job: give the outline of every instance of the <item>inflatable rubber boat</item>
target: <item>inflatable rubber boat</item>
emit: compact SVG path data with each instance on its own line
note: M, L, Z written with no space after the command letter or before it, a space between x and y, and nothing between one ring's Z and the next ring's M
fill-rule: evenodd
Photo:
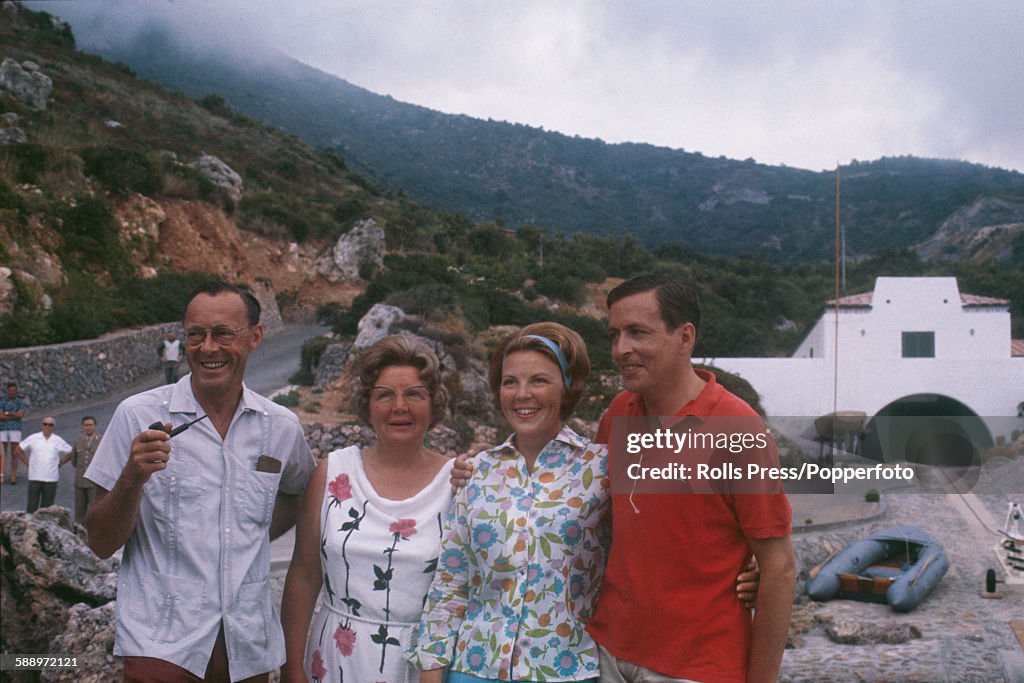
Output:
M896 612L907 612L914 609L936 586L948 569L949 563L943 547L924 530L916 526L909 525L879 532L854 542L841 551L831 556L812 570L806 583L807 592L812 599L823 601L835 598L844 598L889 604Z

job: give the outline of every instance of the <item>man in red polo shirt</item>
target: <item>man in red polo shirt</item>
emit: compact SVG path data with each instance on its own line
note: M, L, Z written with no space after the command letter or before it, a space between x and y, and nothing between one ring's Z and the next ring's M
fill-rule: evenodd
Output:
M790 540L792 511L783 493L653 495L617 493L613 482L613 541L596 609L587 629L601 647L601 680L615 682L692 680L707 683L774 681L777 677L788 629L795 578L795 563ZM712 373L693 369L691 359L701 318L696 292L676 280L663 276L643 276L623 282L608 295L609 325L613 359L621 371L626 390L616 397L602 418L595 442L610 443L614 416L692 416L698 419L719 416L756 416L748 404L718 385ZM762 571L753 619L736 596L734 578L753 553ZM778 461L773 443L751 457Z

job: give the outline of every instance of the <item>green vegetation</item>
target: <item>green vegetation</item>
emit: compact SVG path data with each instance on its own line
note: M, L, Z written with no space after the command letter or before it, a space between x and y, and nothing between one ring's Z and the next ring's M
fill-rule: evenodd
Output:
M154 31L144 39L107 53L132 64L146 77L199 98L214 92L234 109L297 134L312 144L344 150L349 166L366 177L352 180L367 189L380 185L422 202L504 225L542 224L562 233L631 234L648 247L675 241L706 253L757 256L771 261L798 262L832 257L836 176L833 171L813 171L765 165L644 144L612 144L504 122L448 115L376 94L286 58L262 61L258 69L237 56L193 51L168 30ZM867 162L854 161L842 168L842 216L849 253L859 258L890 250L905 249L929 236L954 212L984 195L1024 202L1024 175L957 161L896 157ZM473 244L487 254L493 245Z
M303 343L300 355L300 370L293 374L289 380L290 383L305 386L312 386L314 382L313 368L317 365L322 354L327 345L333 341L328 337L316 337L307 340Z
M698 288L705 310L695 356L789 355L834 293L833 266L820 262L777 264L772 259L815 259L831 251L831 175L708 158L641 145L612 145L491 122L456 121L418 108L385 104L397 123L374 137L361 120L353 123L351 149L366 165L371 144L393 157L404 126L424 125L423 145L402 151L412 167L384 177L359 166L375 183L350 171L356 164L236 113L249 100L232 91L197 90L198 103L137 78L123 65L71 51L74 40L39 14L22 10L14 17L0 13L0 40L16 59L31 59L55 75L52 108L36 113L0 91L0 110L17 112L30 142L0 148L0 223L16 243L34 238L59 257L68 282L42 290L13 277L15 310L0 322L0 346L18 346L90 337L123 326L175 320L193 283L208 276L163 272L151 281L137 278L142 266L161 271L164 265L135 245L115 217L131 195L199 200L213 197L213 184L188 165L201 154L215 154L243 176L246 192L233 217L239 226L260 234L300 241L334 240L362 218L372 217L384 228L389 255L348 311L332 304L319 311L341 333L352 334L359 319L376 302L392 303L438 327L478 333L495 325L520 325L551 318L577 329L587 341L597 370L612 367L603 322L573 312L590 297L588 285L650 271L674 274ZM857 252L878 254L849 264L847 293L870 290L877 275L957 275L962 291L1010 299L1015 339L1024 335L1024 238L1017 239L1009 263L924 263L911 251L882 249L918 240L956 208L982 194L1020 198L1020 175L965 164L905 159L852 164L844 188L849 245ZM725 200L699 208L725 175L734 186L752 187L781 199L765 204ZM426 208L399 194L381 195L374 183L403 187L411 197L430 192L437 202L467 209L465 215ZM143 76L168 66L176 51L157 37L148 41L153 65L131 63ZM191 78L222 78L235 72L215 59ZM310 382L316 345L304 350L299 382ZM344 94L379 110L382 100L348 85ZM10 248L0 243L0 264L16 267ZM477 178L485 186L456 185L456 176ZM699 248L747 255L725 257L699 253ZM42 308L43 292L54 301L48 316ZM574 227L617 236L565 232ZM327 94L338 85L315 80ZM603 397L586 396L581 411ZM664 215L656 220L650 215L656 205ZM483 223L466 217L497 216Z
M56 343L96 337L112 330L153 324L180 319L188 296L197 285L209 279L208 274L166 272L149 279L128 278L116 289L102 287L92 276L79 272L69 274L68 286L62 289L63 295L54 305L48 316L17 312L0 318L0 348L7 348Z
M279 405L290 408L299 406L300 400L299 392L296 390L292 390L288 392L274 396L272 400Z

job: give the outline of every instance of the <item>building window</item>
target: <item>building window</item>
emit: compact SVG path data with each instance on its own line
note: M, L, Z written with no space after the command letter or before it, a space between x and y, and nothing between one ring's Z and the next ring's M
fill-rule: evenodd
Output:
M902 332L902 357L907 358L935 358L935 345L934 332Z

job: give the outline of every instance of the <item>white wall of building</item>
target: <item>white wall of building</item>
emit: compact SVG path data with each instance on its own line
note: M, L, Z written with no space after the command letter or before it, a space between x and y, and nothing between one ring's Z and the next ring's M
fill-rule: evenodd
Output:
M835 352L836 325L835 310L829 308L808 334L792 358L716 358L703 361L742 376L761 394L763 407L770 416L818 416L837 410L860 410L872 417L888 404L914 394L939 394L958 400L980 417L1016 416L1018 404L1024 401L1024 358L1011 356L1010 316L1007 305L963 306L955 278L896 278L878 277L870 307L840 308L838 331L838 357ZM902 332L935 332L935 358L902 358Z

